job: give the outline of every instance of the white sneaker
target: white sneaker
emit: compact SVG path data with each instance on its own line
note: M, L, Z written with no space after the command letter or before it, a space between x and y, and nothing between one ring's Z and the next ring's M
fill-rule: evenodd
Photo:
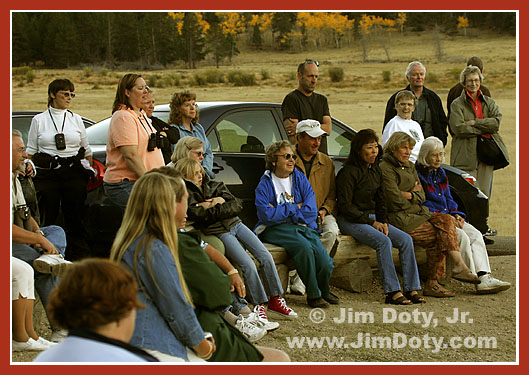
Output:
M58 330L54 330L52 333L50 341L54 343L59 343L63 341L67 337L68 333L66 330L62 329Z
M66 260L59 254L46 254L41 256L33 261L33 266L36 271L45 274L52 274L55 276L59 276L63 275L66 270L72 263L72 262Z
M267 332L264 328L260 328L253 323L247 318L245 318L241 315L239 315L239 318L234 326L247 337L250 342L255 342L264 337Z
M257 305L254 307L254 311L250 314L249 318L251 318L255 321L258 326L263 328L267 331L272 331L278 328L279 327L279 323L275 322L270 322L268 319L264 305Z
M491 294L500 292L508 289L511 287L510 283L499 280L492 277L491 273L488 273L479 277L481 283L476 285L477 294Z
M37 341L39 343L46 345L50 348L56 345L58 344L55 342L49 341L43 338L44 337L39 337Z
M12 351L41 351L45 350L49 348L49 346L39 342L39 341L29 338L29 340L25 342L18 342L14 340L12 340Z
M292 294L301 295L301 296L305 295L306 289L306 288L299 276L297 272L295 272L294 275L289 278L290 286L290 293Z

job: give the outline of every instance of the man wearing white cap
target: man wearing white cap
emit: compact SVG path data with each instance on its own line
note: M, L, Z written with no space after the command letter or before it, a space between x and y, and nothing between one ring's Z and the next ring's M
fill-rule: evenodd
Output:
M296 160L296 167L306 175L315 193L318 210L318 223L321 219L321 228L320 239L323 246L327 251L330 254L339 234L339 229L333 214L336 208L336 196L335 169L333 161L326 155L319 151L321 140L327 133L321 128L321 124L315 120L301 120L296 127L296 153L298 157ZM292 284L290 292L302 294L303 290L293 277L291 280Z

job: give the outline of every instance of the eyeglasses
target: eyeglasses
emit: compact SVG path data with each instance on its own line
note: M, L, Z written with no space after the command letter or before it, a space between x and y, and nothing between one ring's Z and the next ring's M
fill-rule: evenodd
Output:
M319 66L319 62L317 60L307 59L305 61L306 64L315 64L318 68Z
M199 157L203 156L204 158L206 155L206 153L205 152L193 151L191 150L190 152L198 156Z
M295 160L297 159L297 155L295 154L285 153L287 154L278 154L275 156L281 156L285 158L286 160L290 160L291 159Z
M468 79L467 78L466 83L480 83L480 79Z
M75 98L76 94L75 93L65 92L60 92L60 94L61 94L65 97L67 98L70 97L73 98L71 99Z

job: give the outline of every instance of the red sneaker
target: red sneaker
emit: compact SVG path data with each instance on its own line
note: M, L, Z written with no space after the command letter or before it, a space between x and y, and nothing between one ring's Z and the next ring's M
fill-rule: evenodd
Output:
M286 305L284 298L277 296L278 297L273 297L269 299L268 306L268 312L272 312L288 318L296 318L299 316L296 312Z

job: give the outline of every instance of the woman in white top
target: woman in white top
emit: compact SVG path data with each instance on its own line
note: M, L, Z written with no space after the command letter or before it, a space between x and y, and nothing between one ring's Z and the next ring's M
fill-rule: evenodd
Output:
M48 85L48 109L33 118L28 136L27 154L33 161L37 169L37 173L33 180L37 194L42 226L59 225L59 212L62 211L65 230L67 235L68 249L67 258L74 259L89 250L82 220L88 180L92 173L92 152L88 143L85 128L81 116L72 113L69 109L72 100L75 96L73 83L67 79L56 79Z
M410 161L415 162L418 157L422 142L424 141L424 137L421 126L419 123L411 119L413 113L418 101L414 93L408 90L404 90L397 93L395 100L395 108L397 111L397 115L386 124L382 136L383 146L394 132L404 132L410 135L416 142L409 159Z

